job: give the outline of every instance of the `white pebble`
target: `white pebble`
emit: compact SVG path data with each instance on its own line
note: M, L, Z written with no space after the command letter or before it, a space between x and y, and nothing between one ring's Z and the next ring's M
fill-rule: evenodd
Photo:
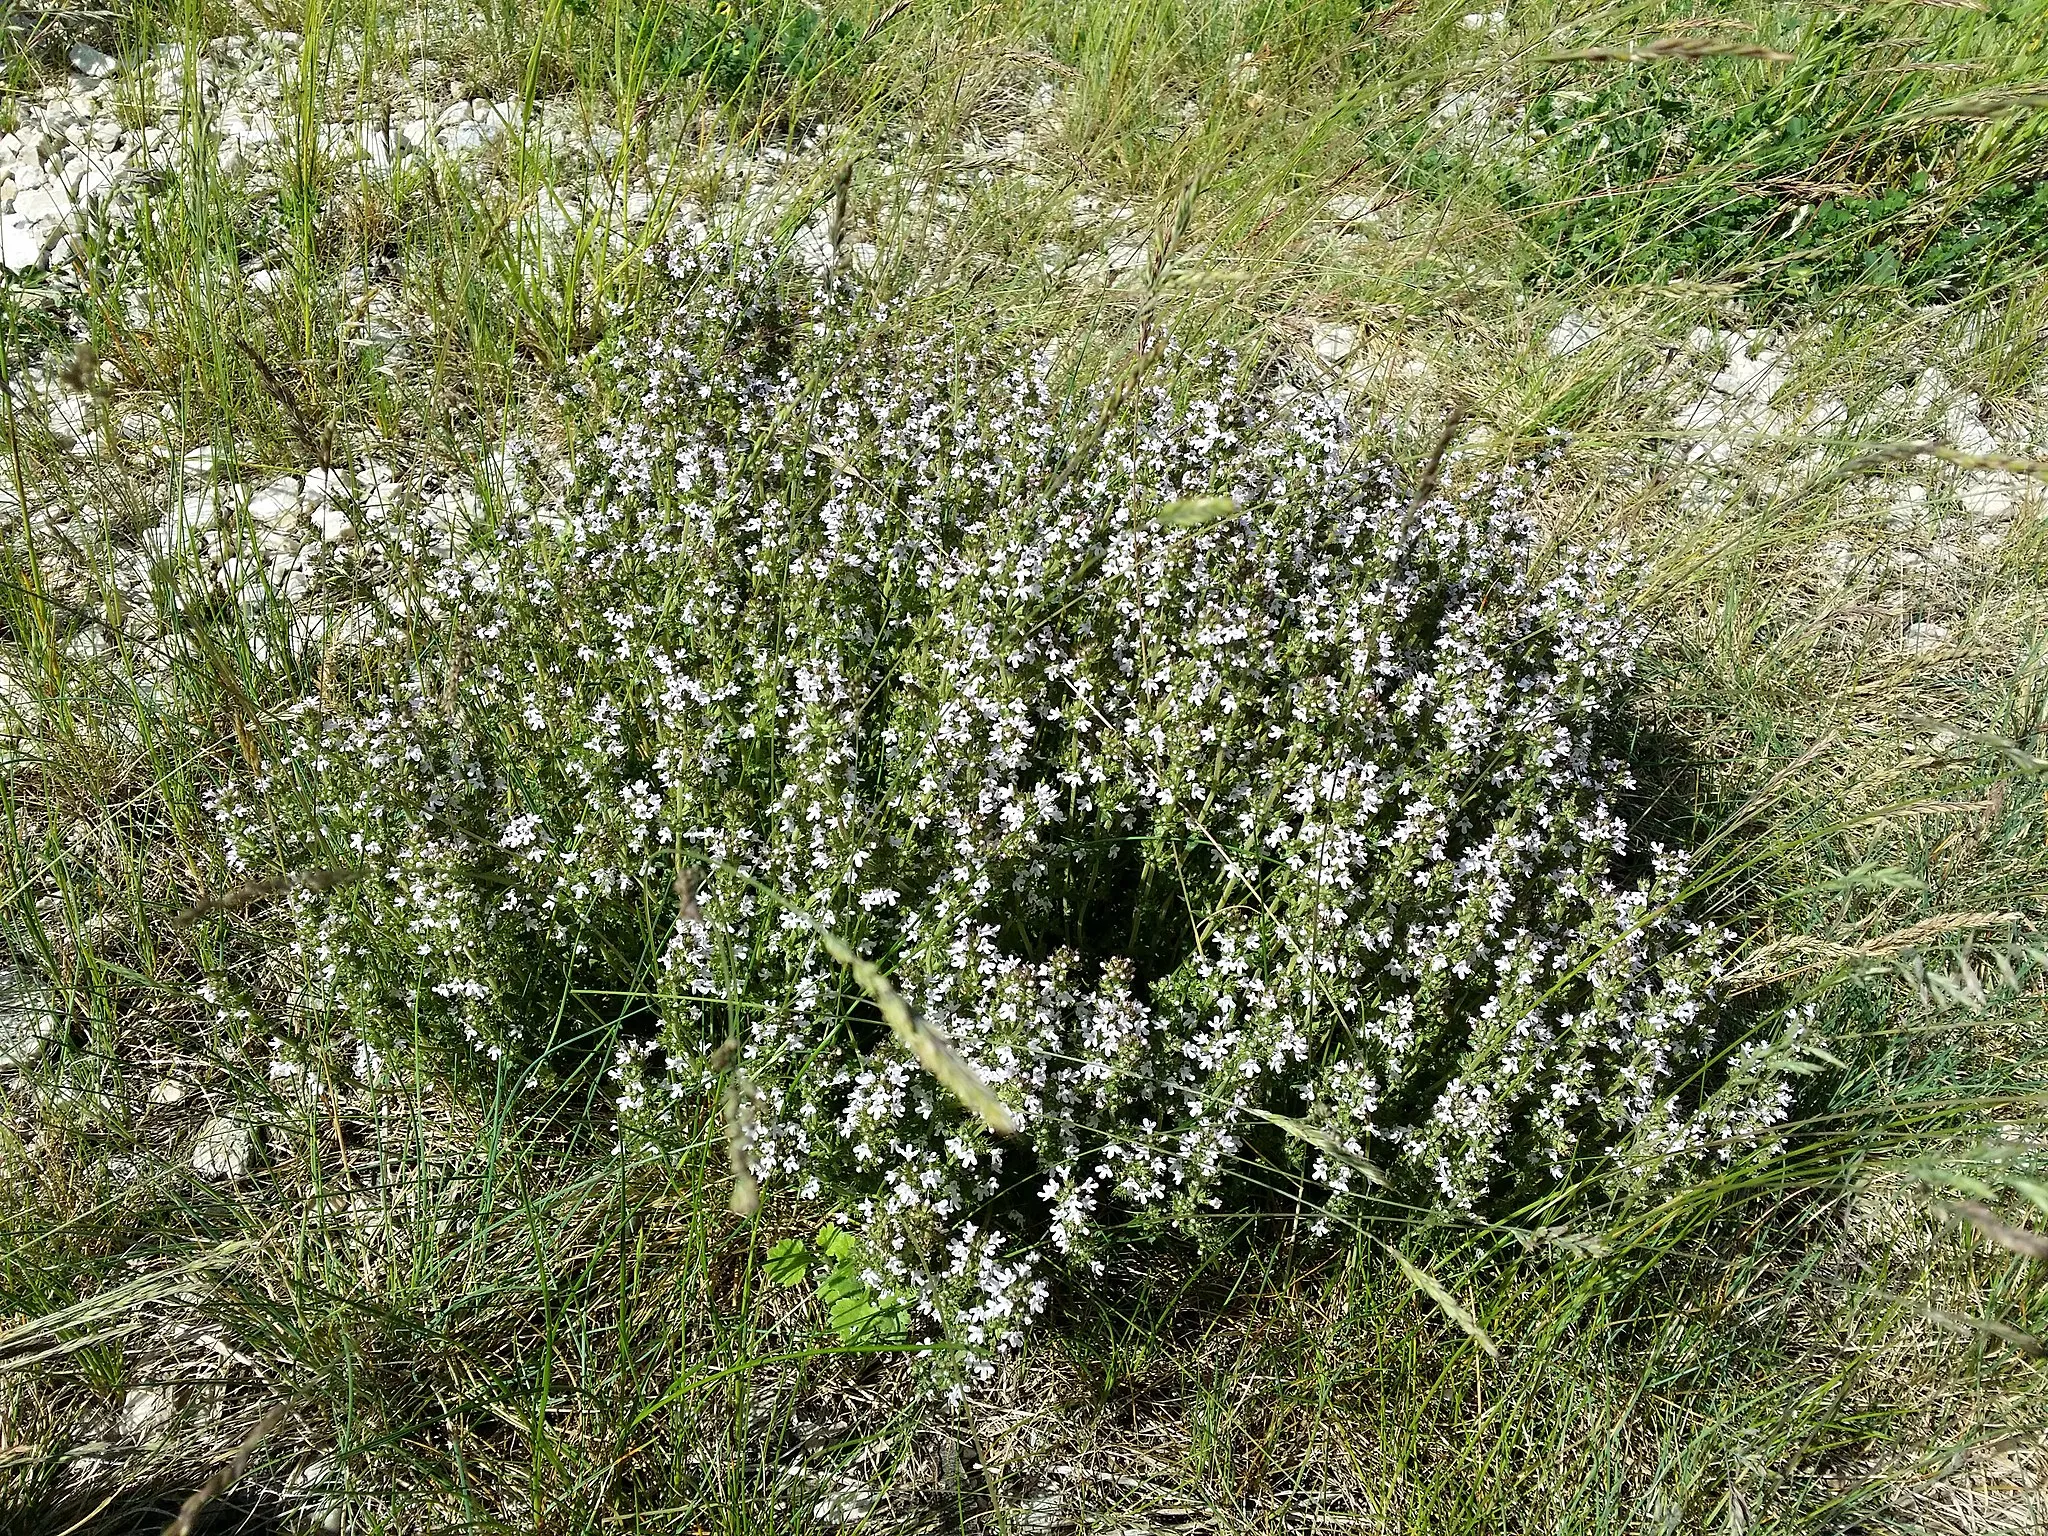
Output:
M299 483L295 477L286 477L258 490L251 496L248 506L250 519L260 527L281 527L295 520L299 512L300 500Z
M124 1395L120 1416L120 1428L125 1435L134 1439L148 1441L156 1439L176 1418L175 1402L166 1394L147 1387L132 1388Z
M323 543L337 543L352 538L354 534L352 523L344 506L337 501L325 501L311 508L311 519Z
M1312 349L1316 356L1332 363L1341 363L1356 351L1358 344L1358 334L1355 327L1346 325L1333 325L1316 322L1312 329Z
M1551 355L1561 357L1569 356L1598 341L1604 332L1599 327L1577 313L1567 313L1546 337L1546 349Z
M191 1155L191 1165L202 1177L218 1180L236 1180L247 1176L255 1164L258 1148L258 1140L253 1128L216 1116L204 1125L194 1143Z
M98 49L84 43L73 43L67 51L67 61L73 70L91 79L104 79L112 77L118 71L118 64L115 59Z

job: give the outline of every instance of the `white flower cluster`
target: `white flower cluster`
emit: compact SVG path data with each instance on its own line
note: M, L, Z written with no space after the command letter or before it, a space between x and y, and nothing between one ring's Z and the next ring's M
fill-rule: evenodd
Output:
M1686 917L1682 858L1634 839L1617 801L1629 774L1601 745L1630 665L1632 624L1611 597L1613 554L1546 554L1521 506L1530 467L1417 498L1357 451L1339 407L1302 396L1287 407L1233 354L1170 354L1150 375L1089 383L1052 347L922 327L904 311L814 284L758 251L667 257L664 313L612 356L573 490L500 552L451 568L445 595L469 637L459 670L317 730L294 762L309 840L371 866L349 900L305 909L308 950L375 1008L445 1018L448 1038L530 1060L591 1022L618 1021L622 992L653 1002L614 1062L621 1119L636 1135L704 1124L719 1070L746 1074L749 1161L766 1188L834 1199L865 1244L873 1281L983 1353L1016 1337L1062 1265L1105 1263L1114 1238L1271 1202L1268 1185L1308 1177L1331 1220L1356 1211L1366 1173L1452 1209L1527 1182L1725 1157L1785 1115L1782 1073L1716 1061L1713 990L1727 939ZM1023 1124L1021 1137L993 1137L905 1053L806 920L823 921L878 964ZM1234 497L1237 515L1178 529L1159 509L1193 495ZM684 902L673 882L692 867L710 871Z

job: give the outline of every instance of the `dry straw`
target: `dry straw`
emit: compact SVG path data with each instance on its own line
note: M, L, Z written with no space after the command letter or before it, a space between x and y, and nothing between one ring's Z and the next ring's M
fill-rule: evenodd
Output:
M761 1198L761 1186L752 1162L751 1150L759 1125L757 1089L745 1072L735 1072L725 1088L722 1102L723 1120L734 1183L730 1199L730 1210L745 1220L758 1214Z
M1332 1132L1302 1120L1253 1107L1250 1113L1274 1125L1289 1135L1313 1147L1341 1163L1361 1172L1369 1182L1381 1188L1391 1188L1390 1181L1382 1170L1361 1155L1349 1148Z
M1791 62L1793 55L1758 44L1731 39L1682 34L1654 38L1628 44L1601 46L1539 57L1538 63L1596 62L1695 62L1717 58L1739 58L1770 62Z
M2004 1222L1988 1207L1973 1201L1959 1201L1943 1204L1941 1208L1946 1215L1964 1222L1994 1244L2020 1257L2039 1262L2048 1260L2048 1237Z
M1982 93L1932 104L1917 115L1930 119L1990 119L2016 112L2036 112L2048 110L2048 88L2036 88Z
M1848 461L1843 468L1849 472L1870 472L1929 456L1962 469L2048 478L2048 459L1968 452L1934 440L1874 446Z
M1467 403L1460 399L1453 402L1407 504L1407 514L1412 517L1438 490L1444 457L1467 413Z
M998 1135L1015 1136L1021 1128L1009 1110L960 1058L944 1035L914 1012L895 989L887 976L827 927L811 923L826 951L848 970L877 1007L899 1041L943 1087Z
M182 930L210 915L241 910L295 890L325 893L360 880L364 873L361 869L337 866L331 866L277 874L233 886L217 893L203 893L173 918L173 927Z
M850 159L841 165L832 182L828 202L826 237L828 260L826 278L828 292L836 290L839 278L854 161Z
M164 1536L190 1536L206 1506L240 1480L246 1471L253 1453L288 1415L292 1405L285 1403L273 1407L232 1454L230 1460L213 1472L200 1487L185 1499L176 1516L165 1528Z
M1939 1308L1927 1307L1922 1310L1923 1317L1939 1326L1963 1335L1984 1334L2008 1344L2023 1356L2032 1359L2048 1358L2048 1347L2033 1335L1994 1319L1962 1317Z
M1163 356L1165 348L1154 324L1167 279L1191 229L1194 210L1203 185L1198 175L1183 182L1170 212L1159 222L1143 277L1143 294L1137 311L1137 337L1125 367L1103 398L1099 411L1037 495L1050 503L1092 458L1101 445L1111 424L1135 395L1152 366Z
M1427 1296L1463 1331L1468 1334L1489 1358L1498 1359L1498 1349L1487 1332L1472 1313L1459 1302L1452 1292L1433 1276L1415 1264L1390 1244L1386 1244L1388 1252L1392 1255L1405 1278Z

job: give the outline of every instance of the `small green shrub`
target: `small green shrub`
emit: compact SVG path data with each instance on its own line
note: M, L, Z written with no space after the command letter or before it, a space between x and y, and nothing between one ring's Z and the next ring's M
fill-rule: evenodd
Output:
M536 485L507 542L447 562L415 622L447 624L460 638L412 687L321 717L269 781L224 792L215 807L235 867L348 862L369 877L326 901L300 900L301 951L370 1037L401 1031L511 1064L560 1059L569 1034L614 1038L621 1135L658 1141L699 1125L722 1078L736 1166L767 1188L836 1202L859 1240L863 1294L949 1328L974 1352L1015 1337L1062 1264L1104 1268L1124 1240L1311 1193L1325 1227L1359 1212L1371 1181L1452 1211L1590 1172L1633 1182L1732 1155L1784 1115L1783 1054L1751 1045L1724 1069L1713 994L1725 942L1683 911L1684 859L1633 835L1619 805L1629 774L1605 747L1633 656L1613 552L1547 556L1521 505L1531 468L1473 477L1457 495L1413 495L1359 452L1343 408L1309 396L1279 407L1258 369L1229 353L1172 354L1158 377L1079 385L1050 352L1009 337L928 328L897 308L835 294L766 255L712 250L672 257L657 319L613 350L599 393L604 421L564 490ZM1018 1120L1021 1136L996 1137L897 1047L870 998L819 943L819 922L876 961ZM1229 516L1160 517L1174 503L1229 496Z

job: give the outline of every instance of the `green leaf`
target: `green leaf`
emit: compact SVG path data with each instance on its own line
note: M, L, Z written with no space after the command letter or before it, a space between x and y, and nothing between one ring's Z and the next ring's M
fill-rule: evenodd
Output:
M830 1303L830 1325L844 1343L871 1342L900 1339L906 1335L908 1323L907 1310L899 1303L884 1303L853 1276L836 1276L832 1291L840 1293Z
M763 1267L770 1280L783 1287L794 1287L804 1282L811 1268L811 1253L806 1244L797 1239L783 1239L772 1246L765 1258Z
M856 1294L842 1297L831 1305L830 1312L832 1327L843 1336L856 1332L876 1314L877 1309L872 1298L863 1288Z
M868 1289L857 1273L845 1268L836 1268L818 1283L818 1292L821 1297L836 1308L848 1302L862 1300L868 1296Z

